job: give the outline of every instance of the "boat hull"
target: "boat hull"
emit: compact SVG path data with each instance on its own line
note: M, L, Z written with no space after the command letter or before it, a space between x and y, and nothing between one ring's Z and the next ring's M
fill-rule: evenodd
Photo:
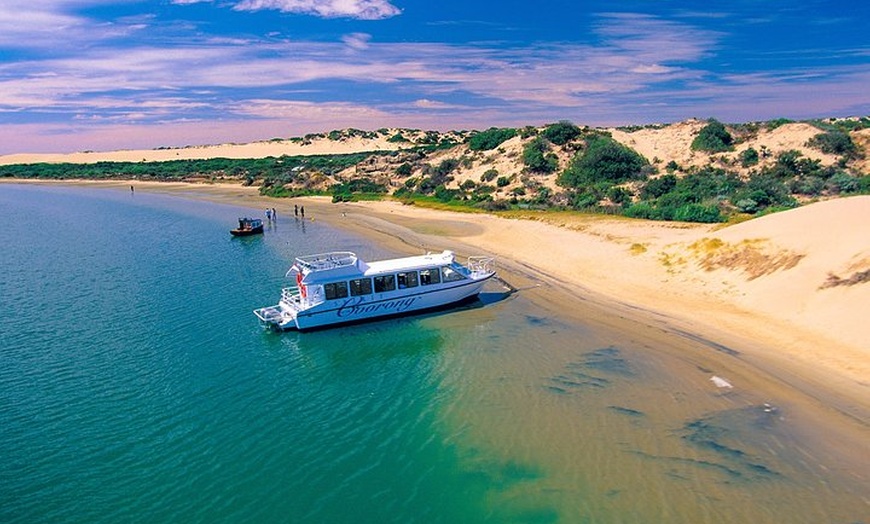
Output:
M452 305L477 296L488 278L472 281L462 282L458 285L421 293L410 293L403 295L392 295L387 298L349 298L321 311L315 308L299 313L295 318L296 329L303 330L393 316L412 314Z
M262 226L248 229L233 229L229 232L234 236L250 236L260 234L262 234L264 230Z
M280 331L287 330L311 330L340 325L414 314L451 307L475 297L480 293L485 282L494 276L494 272L482 278L459 282L454 285L445 285L437 289L420 292L409 291L401 294L391 293L387 296L356 297L325 303L315 307L299 311L291 304L283 301L276 306L256 310L255 314L272 328Z

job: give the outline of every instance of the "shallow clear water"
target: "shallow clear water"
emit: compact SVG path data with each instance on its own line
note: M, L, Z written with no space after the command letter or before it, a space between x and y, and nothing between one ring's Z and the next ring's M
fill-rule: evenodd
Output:
M732 355L686 338L590 309L580 322L557 313L530 288L508 296L495 284L473 305L446 312L388 320L302 334L265 332L250 310L275 303L294 255L349 249L368 259L395 255L324 224L283 217L261 237L233 238L227 233L240 215L262 212L140 192L2 184L0 208L8 226L0 230L0 464L0 521L5 522L776 522L869 522L868 461L844 461L813 428L826 423L794 406L781 389L770 390ZM727 376L736 387L719 389L709 380L713 374Z

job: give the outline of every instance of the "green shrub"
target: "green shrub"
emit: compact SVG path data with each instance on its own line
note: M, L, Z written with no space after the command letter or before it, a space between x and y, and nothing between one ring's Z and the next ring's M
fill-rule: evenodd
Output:
M518 130L519 136L523 139L527 139L538 135L538 129L533 126L526 126Z
M729 197L745 185L736 174L717 168L708 165L707 167L678 179L676 190L696 194L698 202L709 199L720 199Z
M367 178L355 178L344 183L332 185L329 191L334 195L350 195L356 193L371 193L384 194L388 192L388 189L385 185L377 183Z
M470 179L466 179L460 186L461 189L466 191L471 190L475 188L477 184L472 180Z
M667 174L657 178L648 180L641 192L641 197L645 199L653 199L661 196L674 190L677 184L677 177L671 174Z
M816 135L808 141L806 145L817 149L827 154L843 155L848 156L854 155L857 150L848 133L837 130L833 130L825 133L821 133Z
M821 194L826 185L826 182L824 178L817 176L806 176L796 178L789 182L787 186L791 193L809 196L817 196Z
M751 178L743 187L736 191L731 198L732 202L737 202L741 200L748 199L756 202L759 211L771 206L794 207L796 202L782 182L769 173L761 173Z
M740 159L742 167L749 167L755 165L759 162L759 154L755 149L750 147L743 151L740 155Z
M434 171L436 176L440 178L446 177L460 165L459 160L452 158L448 158L441 161Z
M721 152L730 150L733 140L730 134L722 123L714 119L710 119L705 127L701 129L691 144L691 149L709 152Z
M540 137L536 137L525 145L522 156L523 162L531 172L546 173L552 173L558 168L558 160L554 154L549 153L550 147L545 140Z
M413 171L413 166L409 163L405 162L399 166L396 170L396 176L407 177L411 175Z
M614 186L607 190L606 195L609 200L614 203L620 205L624 205L630 203L631 199L631 193L626 189L622 187L618 186Z
M505 141L517 135L516 129L510 128L497 128L493 127L485 131L474 133L469 139L469 149L476 151L490 150L495 148Z
M761 207L758 202L750 198L742 198L734 203L735 207L742 212L747 213L753 214L757 212Z
M582 134L582 130L578 127L570 122L566 121L561 121L557 123L549 125L543 130L542 135L553 144L562 146L573 140Z
M795 122L789 119L783 118L779 118L766 122L766 126L768 130L773 130L781 126L787 124Z
M722 221L721 212L717 206L706 206L699 204L687 204L676 209L674 213L673 219L677 221L688 222L713 223Z
M832 193L842 193L849 194L858 192L860 188L860 179L850 175L847 172L839 171L827 180L826 189Z
M489 182L495 179L499 174L498 170L493 168L486 171L481 175L481 182Z
M633 150L617 142L608 136L598 135L586 139L587 146L585 151L575 156L571 165L559 178L559 183L566 187L579 187L600 182L607 182L613 184L617 184L631 180L643 179L645 175L644 170L649 164L642 156Z
M458 191L454 189L447 189L444 185L440 185L435 188L434 194L436 198L440 201L445 203L450 201L457 197Z
M769 168L764 170L764 173L783 181L791 178L811 175L827 177L826 176L819 160L814 159L803 158L801 152L796 150L789 150L779 154L776 163Z
M488 200L492 200L492 194L496 189L492 186L486 185L480 185L475 188L471 195L472 200L477 202Z
M585 190L575 193L571 197L571 206L575 209L587 209L595 207L601 199L601 195L589 188Z
M625 216L633 218L647 219L651 220L658 219L659 215L656 209L648 202L638 202L626 208L623 212Z

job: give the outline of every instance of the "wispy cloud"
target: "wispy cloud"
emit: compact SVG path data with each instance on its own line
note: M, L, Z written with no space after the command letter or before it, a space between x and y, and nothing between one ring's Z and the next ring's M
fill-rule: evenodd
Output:
M239 11L277 10L281 12L303 14L327 18L351 18L363 20L376 20L388 18L399 15L401 11L388 0L243 0L234 2L233 9ZM213 0L172 0L173 3L181 5L208 2Z
M353 49L359 50L363 50L369 48L369 42L371 39L371 35L363 33L351 33L353 34L348 34L343 37L342 40L347 46Z
M36 48L54 44L57 40L57 35L63 33L74 35L86 31L89 22L85 19L67 14L59 10L59 2L21 2L16 0L0 3L0 47L11 48Z
M377 43L364 33L346 34L340 42L329 43L238 40L211 40L189 41L183 46L127 48L122 54L109 47L94 46L74 56L5 64L0 71L0 107L18 106L33 93L41 93L40 101L43 108L91 93L154 90L175 90L286 86L307 82L334 80L384 84L406 82L409 89L421 91L416 98L429 99L452 92L464 92L508 102L539 102L565 107L577 106L585 93L632 91L656 82L672 81L695 75L685 65L708 52L714 37L697 33L693 38L662 41L662 33L677 30L672 23L663 26L650 18L604 16L597 29L602 39L600 45L543 44L514 48L480 45L453 45L434 43ZM360 53L343 53L348 46ZM197 99L197 91L187 95Z

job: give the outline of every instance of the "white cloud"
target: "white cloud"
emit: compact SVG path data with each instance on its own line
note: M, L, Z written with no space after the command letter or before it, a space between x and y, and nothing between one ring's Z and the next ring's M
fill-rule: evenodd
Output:
M54 52L63 51L70 51L74 52L80 48L109 39L130 35L148 27L145 23L151 19L148 15L109 22L103 22L75 14L74 10L105 4L131 3L137 0L42 0L38 1L4 0L0 6L0 48L24 49Z
M342 120L357 121L371 121L375 122L388 117L386 112L360 104L336 102L318 103L300 101L268 99L252 99L237 103L231 109L235 114L258 117L268 119L291 119L295 121L317 122L332 121L338 122Z
M268 9L278 10L284 12L306 14L329 18L353 18L365 20L375 20L393 17L401 13L399 9L392 5L389 0L243 0L235 5L234 9L244 11L252 11Z
M673 72L677 70L676 68L666 67L659 64L648 64L644 65L639 65L632 68L631 71L635 73L644 74L663 74Z
M349 47L356 50L363 50L369 47L369 42L371 39L371 35L364 33L352 33L346 35L342 37L342 41Z
M15 2L0 4L0 46L11 48L42 47L46 41L55 42L58 34L74 34L83 30L87 25L87 21L82 18L64 14L52 8L57 6L46 5L37 3L20 3Z
M455 104L450 104L434 100L423 98L425 99L419 99L413 102L412 106L416 108L428 110L462 109L463 110L468 109L467 107Z

